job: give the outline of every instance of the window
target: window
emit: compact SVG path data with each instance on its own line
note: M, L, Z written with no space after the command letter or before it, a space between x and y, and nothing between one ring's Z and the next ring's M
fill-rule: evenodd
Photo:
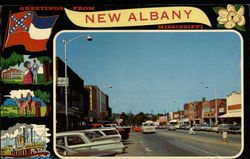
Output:
M94 131L97 135L102 136L104 135L102 133L98 131Z
M118 135L118 132L115 130L103 130L103 133L107 135Z
M68 146L81 144L85 144L85 142L79 137L81 136L69 136L67 137L68 145Z
M56 140L56 144L59 145L65 146L65 144L64 137L57 137Z

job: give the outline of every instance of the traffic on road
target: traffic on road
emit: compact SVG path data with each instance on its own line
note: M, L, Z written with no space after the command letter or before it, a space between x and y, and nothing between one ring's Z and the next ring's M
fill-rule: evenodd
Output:
M100 126L95 125L91 128L83 130L78 130L56 133L56 147L57 153L63 157L67 156L128 156L126 157L133 156L236 156L241 152L242 146L242 139L240 131L229 131L229 126L221 131L219 127L226 127L225 125L221 126L219 124L218 129L212 128L209 129L200 125L190 126L186 126L164 125L155 126L151 121L142 122L142 127L117 126L116 124L98 125ZM225 138L225 131L226 133L226 141Z

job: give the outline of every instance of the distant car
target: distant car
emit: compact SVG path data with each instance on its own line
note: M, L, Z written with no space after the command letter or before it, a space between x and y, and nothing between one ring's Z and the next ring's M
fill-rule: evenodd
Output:
M136 127L132 128L132 131L137 132L141 131L141 127Z
M166 125L164 124L160 124L155 128L160 129L166 129Z
M179 124L175 124L175 126L178 130L180 127L180 125Z
M147 122L143 122L141 128L142 132L145 133L155 133L155 127L153 123Z
M92 157L109 156L114 156L118 153L117 152L109 151L105 151L93 149L85 150L74 150L70 148L60 145L56 145L56 150L59 155L64 156L75 156L84 157L82 156L88 157Z
M118 153L122 153L125 152L126 148L120 141L110 140L96 141L92 141L92 139L88 137L85 133L81 132L67 131L69 132L64 132L56 133L56 144L70 148L74 150L84 150L89 149L106 150L113 151Z
M205 126L204 126L203 130L206 131L210 132L211 131L212 131L213 126L211 125L207 125Z
M218 130L218 126L212 126L211 131L213 132L217 132Z
M219 127L218 128L216 132L219 133L228 132L229 128L229 125L227 124L221 124L217 126Z
M170 124L168 125L167 126L167 130L175 131L176 130L176 126L174 124Z
M181 126L180 124L180 129L188 130L191 126L190 124L182 124Z
M202 129L200 124L196 124L195 126L194 124L193 130L196 131L200 131Z
M229 124L229 128L228 132L231 133L241 133L241 126L236 124Z

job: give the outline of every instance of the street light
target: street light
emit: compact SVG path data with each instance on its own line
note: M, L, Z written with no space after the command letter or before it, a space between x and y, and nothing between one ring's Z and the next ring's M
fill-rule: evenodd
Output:
M82 38L87 37L88 42L89 41L92 41L92 36L88 35L79 35L81 36L77 36L72 38L68 40L67 39L63 39L64 46L65 64L65 108L66 124L66 130L68 130L68 87L67 89L68 85L67 69L67 45L74 40L79 39L77 38Z
M215 123L217 126L218 122L218 112L217 114L218 109L217 98L217 89L218 88L214 87L214 96L215 100L214 98L215 102ZM205 88L208 89L209 88L206 84L205 82L202 82L200 83L205 85L204 89Z

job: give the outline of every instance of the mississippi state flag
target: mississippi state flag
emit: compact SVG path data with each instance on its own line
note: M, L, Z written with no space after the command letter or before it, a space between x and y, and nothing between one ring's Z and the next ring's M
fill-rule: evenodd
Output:
M52 28L57 18L57 16L44 17L38 17L35 11L25 11L25 12L21 12L17 13L11 15L9 19L8 36L7 36L5 44L5 48L16 45L24 45L26 50L29 51L42 51L47 50L46 46L52 30Z

